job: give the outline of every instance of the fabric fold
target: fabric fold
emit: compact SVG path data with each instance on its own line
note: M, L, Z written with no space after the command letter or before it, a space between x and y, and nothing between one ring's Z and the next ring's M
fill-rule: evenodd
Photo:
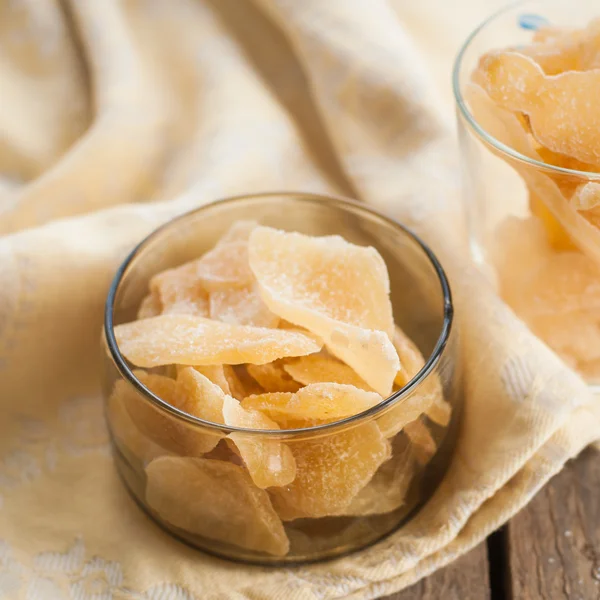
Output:
M456 148L447 109L412 38L417 37L418 10L382 0L256 0L238 3L232 0L72 0L68 3L7 2L0 10L0 234L0 462L0 593L8 589L14 598L67 598L76 585L97 573L115 596L126 598L360 600L390 594L418 580L472 548L520 509L564 463L600 437L600 404L582 380L536 339L502 302L489 282L471 263L467 247ZM128 496L112 465L97 384L99 334L105 296L116 267L138 241L168 219L212 200L231 195L284 189L352 195L412 227L435 249L452 281L465 373L464 416L457 448L447 475L429 503L407 526L365 551L323 564L277 569L258 568L217 560L178 543L148 520ZM471 3L456 14L470 14Z

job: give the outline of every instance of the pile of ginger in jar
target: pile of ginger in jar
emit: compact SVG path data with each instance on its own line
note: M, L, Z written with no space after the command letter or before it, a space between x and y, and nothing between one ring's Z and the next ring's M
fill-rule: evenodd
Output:
M494 50L482 55L463 93L469 109L476 120L489 135L522 155L544 165L517 160L498 150L492 150L516 169L526 184L531 217L508 217L502 221L486 244L497 273L501 294L519 317L565 361L591 382L600 380L600 19L594 19L582 30L546 26L535 31L531 44Z

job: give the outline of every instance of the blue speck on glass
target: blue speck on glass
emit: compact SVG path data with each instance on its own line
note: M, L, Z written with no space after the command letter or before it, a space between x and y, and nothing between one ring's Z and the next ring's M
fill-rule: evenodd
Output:
M518 25L523 29L535 31L542 27L549 25L548 19L540 15L534 14L523 14L518 17Z

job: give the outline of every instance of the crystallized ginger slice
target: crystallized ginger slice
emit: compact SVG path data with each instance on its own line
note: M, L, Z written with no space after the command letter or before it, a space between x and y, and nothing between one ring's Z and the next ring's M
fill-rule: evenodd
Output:
M231 391L228 378L225 373L225 367L232 368L227 365L206 365L204 366L198 366L192 367L193 369L221 388L224 393L231 395ZM190 367L178 365L177 370L178 374Z
M157 274L150 281L151 294L157 297L162 308L159 314L190 314L208 318L208 296L201 283L197 270L198 261L191 261L180 266Z
M165 449L142 432L132 419L127 406L142 400L136 397L128 398L138 394L127 381L117 379L113 390L107 402L107 417L110 430L121 450L130 453L144 464L160 456L169 454L169 450Z
M277 327L280 318L268 309L262 298L256 284L247 286L236 288L229 288L212 292L209 298L210 318L232 324L247 325L272 328Z
M290 392L266 392L266 393L251 395L245 398L241 402L241 406L246 409L259 411L279 424L279 416L283 419L287 419L287 413L284 408L281 410L277 407L284 407L294 398L294 393Z
M116 326L115 334L120 351L131 362L137 366L152 367L172 364L195 365L236 364L247 363L262 364L270 362L279 358L309 354L320 350L320 345L314 339L297 332L283 330L233 325L191 315L163 315Z
M528 46L519 47L516 51L524 54L536 61L547 75L556 75L565 71L582 71L600 68L600 19L593 19L585 29L573 29L553 27L547 27L537 31L534 37L534 43Z
M407 424L403 431L409 439L414 451L417 462L422 465L427 464L435 454L437 450L437 445L426 425L419 419Z
M541 34L537 36L537 43L526 46L521 46L512 50L527 56L533 60L539 65L546 75L555 75L564 71L575 70L582 70L581 42L583 38L582 31L559 31L555 29L553 32L547 32L545 36Z
M409 383L425 365L424 357L411 339L404 333L400 327L396 326L393 341L403 366L396 376L395 383L402 388ZM431 401L424 412L433 421L442 426L447 426L451 417L451 406L444 398L443 388L438 373L432 370L414 393L431 397Z
M277 512L283 520L292 520L298 518L315 518L334 515L348 507L354 497L371 479L377 470L390 456L390 447L375 423L366 423L346 431L306 441L299 441L291 445L297 466L295 479L291 484L270 490L273 503Z
M287 485L293 481L296 475L296 464L290 448L284 443L277 440L273 440L259 434L231 432L228 436L235 444L256 486L262 488ZM279 426L265 415L258 411L242 407L238 401L228 396L223 397L223 413L226 424L249 429L277 430Z
M435 400L435 395L430 393L424 393L418 389L408 396L399 401L377 418L377 423L382 433L386 438L390 438L394 436L404 429L408 424L414 422L422 415L429 412Z
M143 397L130 385L124 381L115 383L115 392L124 404L133 422L144 435L158 445L172 453L187 456L196 456L204 454L216 446L221 436L205 431L200 431L192 425L180 421L177 417L169 415L157 407L149 400ZM203 418L201 414L197 414L194 408L187 403L187 394L181 391L177 381L161 375L147 373L138 369L133 374L142 384L157 396L172 406L190 414Z
M197 261L197 274L205 289L212 292L233 287L242 287L252 284L253 276L248 263L248 243L243 241L233 241L217 245Z
M575 189L574 193L570 200L570 204L577 210L582 211L597 209L600 205L600 183L594 182L589 182L579 186Z
M394 331L387 270L384 261L375 249L352 245L339 236L315 238L296 233L289 233L265 227L258 227L251 233L249 245L250 266L260 286L264 301L274 313L286 320L305 328L322 338L330 351L351 366L374 389L385 397L390 393L394 376L399 367L399 361L390 339Z
M143 319L152 317L160 315L162 311L162 305L159 298L157 294L151 292L144 298L140 304L137 315L137 319Z
M230 365L222 364L224 365L208 365L202 366L196 365L193 368L212 382L221 388L224 393L240 400L253 393L260 393L262 390L251 385L250 378L247 374L244 378L240 379L235 369L245 369L245 367L234 367ZM180 365L178 371L188 367Z
M267 392L295 392L299 390L300 386L289 374L279 360L274 362L261 365L247 365L247 370L250 376Z
M238 220L231 225L231 226L219 240L217 246L232 242L248 242L250 235L255 228L259 226L258 222L251 220Z
M451 408L444 398L440 380L436 372L430 372L426 379L406 397L399 401L377 418L378 425L386 438L391 438L404 429L408 424L417 420L425 412L429 418L443 426L448 424L451 414ZM403 364L404 368L398 371L395 381L398 386L403 387L418 373L425 363L419 350L400 328L396 327L394 338L394 344Z
M242 408L237 400L224 393L221 388L191 367L180 370L177 382L184 398L180 409L209 421L237 427L256 429L279 429L278 425L259 412ZM228 437L235 445L255 484L261 488L277 485L284 485L293 480L295 473L295 463L291 452L287 446L276 440L270 440L255 434L231 433Z
M289 542L280 519L273 509L267 492L256 488L243 468L225 461L192 458L162 457L151 462L146 469L147 480L146 499L149 505L162 519L184 531L251 550L268 553L277 556L283 556L289 551Z
M394 440L392 446L392 457L382 464L371 480L355 496L349 506L338 513L339 516L364 516L387 513L398 509L405 503L406 497L417 470L414 450L406 436L397 436Z
M540 143L554 152L571 156L585 163L600 164L600 113L591 98L597 97L600 92L600 70L584 71L569 71L553 76L546 76L538 64L528 57L514 52L496 52L486 54L481 60L477 79L495 102L505 108L527 114L533 134Z
M290 430L311 427L332 421L331 420L298 418L290 414L284 410L278 410L278 407L283 406L293 398L294 394L290 392L272 392L266 393L254 394L246 397L241 402L242 407L259 411L267 416L279 425L283 429Z
M265 413L275 420L279 416L287 419L329 421L342 419L362 412L380 403L383 399L374 392L368 392L350 385L331 383L316 383L304 387L294 394L268 394L250 397L244 400L243 406L256 409Z
M350 367L324 351L309 355L286 361L283 367L294 379L304 385L315 383L327 382L351 385L366 391L373 391L360 376Z
M193 367L185 367L179 371L177 378L177 386L181 397L180 404L180 408L187 413L213 423L220 424L226 424L223 415L223 399L225 394L221 388Z

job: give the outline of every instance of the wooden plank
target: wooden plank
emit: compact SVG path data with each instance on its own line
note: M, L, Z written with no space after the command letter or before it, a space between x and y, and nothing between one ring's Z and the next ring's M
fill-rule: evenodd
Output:
M600 453L589 448L577 459L568 464L509 524L507 530L508 570L509 580L507 584L510 600L600 600Z
M488 566L488 558L486 544L482 543L471 551L446 567L436 572L407 589L387 597L381 600L487 600L491 599Z

